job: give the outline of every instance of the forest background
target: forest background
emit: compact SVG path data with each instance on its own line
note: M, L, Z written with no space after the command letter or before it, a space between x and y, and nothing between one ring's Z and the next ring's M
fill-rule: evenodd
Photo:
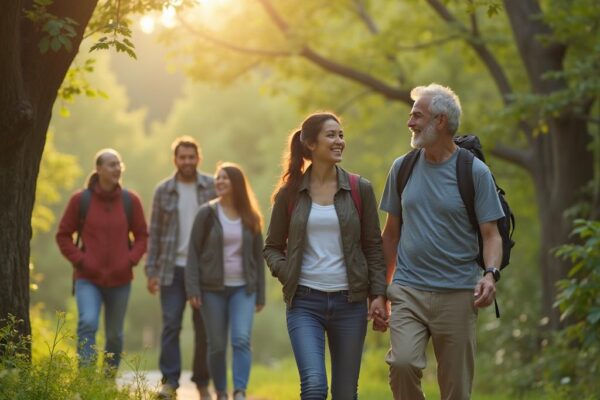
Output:
M75 306L71 295L70 266L59 254L53 239L57 221L71 192L82 185L93 164L93 156L99 148L112 147L122 153L125 163L124 186L140 194L149 218L153 190L158 181L173 173L171 141L182 134L192 135L202 144L204 159L201 169L212 174L217 161L235 161L244 167L257 194L268 224L270 194L280 172L280 160L288 135L309 111L332 110L342 116L347 142L343 166L371 180L379 197L391 162L409 149L409 134L406 123L409 106L301 59L272 57L264 54L236 52L225 39L236 40L248 32L238 28L241 19L258 34L247 40L255 49L264 44L282 46L272 35L249 1L222 1L202 15L202 24L190 26L180 19L172 29L161 28L149 35L134 29L137 62L121 53L105 52L86 53L93 39L84 42L63 87L63 96L56 102L40 171L33 220L35 234L31 244L32 278L32 313L52 320L55 310L67 310L68 325L74 330ZM460 133L478 133L486 150L520 142L518 120L533 113L534 135L548 135L547 114L561 111L560 99L519 98L519 107L505 107L491 79L458 30L439 23L436 15L417 1L395 2L334 1L323 7L307 1L296 17L310 21L314 29L303 30L298 42L329 43L332 55L344 54L349 65L357 65L372 73L395 76L406 87L437 82L452 87L462 99L464 114ZM500 386L503 391L528 398L533 393L545 393L560 398L596 372L597 363L588 362L597 352L597 341L582 358L569 351L572 341L548 328L549 318L543 311L540 247L539 197L535 194L530 175L501 159L489 157L488 163L507 194L518 221L512 263L500 282L498 295L503 317L496 320L492 309L480 311L476 390L480 393L494 393ZM451 1L449 5L459 18L472 23L477 14L477 28L486 33L485 43L496 52L516 88L526 90L528 85L509 30L506 16L493 0L478 8L475 1ZM126 325L126 352L143 354L148 369L156 368L160 328L159 300L146 292L142 262L137 268ZM285 328L284 308L277 282L269 279L267 308L256 317L253 345L256 365L268 371L290 366L291 352ZM597 14L593 1L578 1L548 17L565 37L579 23L586 34L573 35L586 42L568 56L571 64L590 62L597 69L598 58L588 52L599 49ZM363 376L385 386L386 376L384 357L388 336L369 332ZM595 154L594 175L598 181L598 105L592 101L589 121L590 153ZM598 95L598 82L583 73L570 76L571 87L592 86L581 90ZM183 335L184 365L191 364L192 339L189 313ZM368 39L377 30L376 19L389 30L376 35L390 38L379 43ZM391 59L402 53L402 61L393 67L379 63L378 58ZM88 96L71 97L68 87L82 87ZM574 217L586 214L579 209L568 209ZM216 38L197 26L221 33ZM544 6L562 3L547 1Z

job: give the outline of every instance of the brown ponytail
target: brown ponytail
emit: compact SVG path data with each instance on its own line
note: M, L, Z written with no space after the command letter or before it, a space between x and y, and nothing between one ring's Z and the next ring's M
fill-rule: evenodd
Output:
M96 171L92 171L94 172L91 172L87 179L86 184L86 188L91 189L97 184L99 180L99 176L97 172Z
M290 134L289 139L289 149L284 155L282 163L283 170L279 181L272 195L271 200L274 201L276 196L281 190L285 190L288 201L293 200L300 185L304 171L306 170L308 162L312 159L312 153L306 145L315 143L324 123L328 120L332 119L340 123L339 117L332 113L316 113L308 116L303 122L300 129Z

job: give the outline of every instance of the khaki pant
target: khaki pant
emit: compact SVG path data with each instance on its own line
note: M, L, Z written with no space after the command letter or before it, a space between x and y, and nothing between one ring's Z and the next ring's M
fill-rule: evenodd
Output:
M387 290L387 296L391 303L390 334L391 348L386 357L386 362L390 365L389 383L395 400L419 400L425 398L421 386L422 371L426 366L426 347L431 336L435 355L438 363L438 380L442 400L470 400L474 370L474 361L476 346L476 330L477 310L474 304L473 290L462 290L443 292L432 292L391 284Z

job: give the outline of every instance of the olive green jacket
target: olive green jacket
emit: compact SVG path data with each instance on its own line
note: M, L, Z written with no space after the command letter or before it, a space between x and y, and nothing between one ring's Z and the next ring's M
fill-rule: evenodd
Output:
M191 233L188 251L188 258L185 277L186 295L189 297L200 296L202 290L217 291L224 290L223 230L218 217L216 201L212 200L200 207L194 221ZM265 305L265 274L264 261L261 253L263 245L262 233L255 234L244 226L242 230L242 261L247 294L257 292L256 305Z
M348 280L350 301L363 301L369 296L385 295L386 285L386 269L383 257L382 242L375 196L370 182L361 177L359 183L359 187L362 205L362 221L352 198L348 172L337 166L338 189L334 197L334 204L340 225L342 245ZM312 202L309 192L311 166L305 173L299 188L296 203L290 216L288 197L283 189L276 194L265 244L263 254L273 276L278 278L283 286L284 301L290 305L297 288L306 242L306 228Z

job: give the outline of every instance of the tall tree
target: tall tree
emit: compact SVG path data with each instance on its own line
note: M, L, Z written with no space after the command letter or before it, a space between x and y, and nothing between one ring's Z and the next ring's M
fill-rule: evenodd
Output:
M0 84L0 137L1 141L0 152L0 209L2 213L0 220L0 305L0 318L5 318L9 313L24 321L20 329L23 334L30 334L29 309L29 245L32 233L31 222L38 172L52 109L58 91L76 51L47 51L42 55L39 45L48 34L30 19L24 17L24 9L33 10L33 1L9 1L0 3ZM72 47L77 48L83 36L83 31L91 17L97 1L93 0L57 1L47 10L60 18L68 17L79 24L73 27L75 34L72 38Z
M0 222L0 320L11 314L24 322L19 329L24 336L30 334L29 308L29 267L32 211L34 203L37 177L53 106L62 83L86 31L106 33L94 47L99 48L113 48L133 55L133 45L128 41L127 14L161 8L166 1L155 0L12 0L0 2L0 121L0 209L3 213ZM71 86L62 94L68 96L82 89ZM98 6L93 21L92 16Z
M279 0L244 0L228 11L228 17L214 15L194 23L182 18L182 29L198 39L192 53L199 55L190 71L207 79L230 80L257 66L275 67L281 77L299 76L313 83L304 97L314 96L317 89L332 98L343 94L347 97L377 94L391 101L411 104L409 93L412 86L425 80L436 81L452 68L451 62L429 72L431 58L464 58L463 64L478 78L483 70L495 87L497 101L485 100L489 120L491 115L506 114L515 122L498 130L492 154L527 170L535 188L541 227L539 265L543 291L542 313L549 317L549 326L554 329L561 327L558 310L554 306L556 295L555 283L566 276L570 263L553 256L551 250L566 242L572 226L565 212L584 198L584 190L594 178L594 159L589 125L599 94L598 88L599 10L595 0L506 0L502 1L440 0L386 2L369 0L307 1ZM591 211L600 208L596 184L596 194L591 201ZM450 81L458 82L463 71L455 71ZM481 18L482 7L491 15L498 14L493 18ZM478 73L467 64L477 59Z

